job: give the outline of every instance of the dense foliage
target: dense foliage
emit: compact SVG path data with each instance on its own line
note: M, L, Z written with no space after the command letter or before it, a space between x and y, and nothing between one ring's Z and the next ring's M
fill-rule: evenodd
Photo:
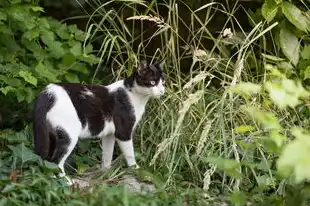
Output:
M215 202L226 202L238 205L252 204L283 205L308 205L310 194L308 188L310 161L309 83L310 75L310 22L309 1L264 0L259 9L246 10L239 1L216 1L193 3L185 3L181 1L153 2L131 1L86 1L79 5L88 11L92 8L85 34L74 25L67 25L49 17L42 17L43 9L32 1L0 1L0 96L2 120L0 162L0 205L23 205L26 201L36 205L48 204L97 205L179 205L184 204L197 205ZM30 112L33 101L39 90L48 83L53 81L90 82L104 71L91 69L90 65L109 66L115 79L130 73L139 59L146 57L150 59L166 57L167 93L162 100L152 101L135 135L137 158L142 168L136 175L147 174L152 177L158 189L155 194L142 195L129 192L121 186L101 185L83 190L66 187L62 181L48 178L49 174L57 169L50 162L44 162L32 152L32 137L31 123L26 114ZM101 159L99 141L86 140L78 144L75 156L73 175L82 174L91 167L96 167ZM117 158L112 169L98 176L96 182L116 179L126 173L122 159ZM226 16L220 31L213 31L212 22L218 22L217 15ZM245 29L244 22L236 17L242 13L247 15L246 23L252 27ZM91 46L92 42L101 43L94 52ZM108 76L97 82L107 82Z

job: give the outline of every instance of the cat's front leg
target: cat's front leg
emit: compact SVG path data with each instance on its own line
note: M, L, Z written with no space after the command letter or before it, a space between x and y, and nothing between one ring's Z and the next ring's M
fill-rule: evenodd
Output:
M133 142L132 137L131 139L124 141L117 139L118 144L122 152L123 153L126 160L128 166L131 167L139 168L139 167L136 162L134 154L134 151Z
M106 170L104 169L109 169L111 166L113 155L114 147L115 143L115 139L114 135L108 135L110 136L102 137L102 147L101 145L102 151L102 158L101 169Z

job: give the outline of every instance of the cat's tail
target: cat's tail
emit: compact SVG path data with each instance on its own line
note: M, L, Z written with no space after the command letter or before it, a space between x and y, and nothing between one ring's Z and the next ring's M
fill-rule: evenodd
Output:
M46 117L48 111L50 110L54 103L54 99L53 96L44 91L39 96L36 101L34 111L34 135L35 153L39 155L43 159L48 159L49 151L49 132L48 123Z

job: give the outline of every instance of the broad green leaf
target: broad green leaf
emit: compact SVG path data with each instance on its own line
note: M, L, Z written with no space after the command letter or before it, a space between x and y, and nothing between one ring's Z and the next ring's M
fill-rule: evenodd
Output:
M275 0L265 0L265 1L262 7L262 15L266 20L269 23L273 20L277 13L278 9L277 2L276 4Z
M303 59L310 59L310 44L306 44L308 45L305 45L301 52L301 55Z
M53 43L48 45L48 48L52 56L54 56L56 58L60 58L65 55L65 51L63 47L62 48L62 43L55 41Z
M4 79L3 80L6 84L11 86L14 87L18 87L22 85L22 83L20 79L7 77Z
M250 125L242 125L240 126L235 128L234 131L236 133L245 133L251 131L255 129L256 128Z
M289 177L293 175L295 183L299 183L305 180L310 180L310 158L308 158L310 154L310 135L308 131L304 131L298 128L292 128L292 134L297 138L292 141L285 146L281 155L277 162L278 171L281 175L285 177Z
M37 73L53 82L57 81L56 75L48 70L47 66L46 68L44 64L41 63L43 62L39 62L35 69Z
M65 76L65 77L68 82L79 83L79 79L77 75L73 73L67 73Z
M50 24L49 23L50 21L46 18L40 18L39 20L39 24L41 28L42 28L42 27L46 29L50 29Z
M86 34L80 30L77 31L77 33L76 31L74 36L76 40L80 41L84 41L86 37Z
M249 108L245 108L246 112L247 112L252 116L267 130L282 130L282 128L277 118L273 113L269 112L260 111L253 107L247 107Z
M246 205L247 199L245 193L241 191L234 191L231 196L230 198L233 205Z
M310 79L310 65L304 70L303 75L304 76L303 80Z
M54 33L50 31L46 30L42 30L44 31L41 31L41 38L43 42L47 45L49 45L53 43L55 38L54 35Z
M59 171L59 168L57 164L44 160L43 165L44 165L44 169L49 172L55 172Z
M31 41L32 40L38 38L40 34L39 30L35 28L35 29L30 30L26 32L23 34L23 38L25 38Z
M93 52L93 48L92 44L88 44L84 49L84 53L88 54Z
M27 103L31 103L35 98L35 95L34 90L28 87L25 88L26 95L26 99Z
M56 34L62 39L70 39L71 36L68 29L66 25L61 25L61 27L60 27L56 30Z
M0 40L0 45L1 43L10 51L8 52L15 53L22 50L22 49L11 35L6 35L2 34Z
M5 20L7 20L7 15L4 11L0 10L0 21Z
M25 146L24 143L20 143L20 144L16 146L10 145L7 146L12 150L14 155L16 159L21 160L21 162L22 164L26 162L32 161L36 161L40 159L38 155L34 154L34 152Z
M8 92L13 91L16 89L11 86L7 86L5 87L0 88L0 90L5 96Z
M36 6L31 6L30 9L35 12L41 11L39 12L44 12L44 9L42 7Z
M68 54L62 57L61 65L62 64L68 66L72 65L72 64L76 63L76 59L74 55L70 54Z
M86 74L90 73L89 72L88 68L87 68L86 64L82 63L77 63L73 65L71 69L71 70Z
M282 27L279 34L280 45L282 50L284 54L292 63L292 64L296 66L299 60L300 44L297 37L288 29L286 27Z
M284 1L282 4L282 11L283 13L289 21L293 24L299 29L305 32L307 32L308 28L307 30L308 21L306 17L302 13L300 9L293 4L287 1Z
M303 87L300 82L296 83L292 80L287 79L283 79L282 81L281 79L281 83L277 83L267 82L266 85L266 89L268 90L269 94L270 97L275 104L281 109L282 109L288 106L289 107L293 108L299 104L300 102L300 98L308 97L310 93L306 91Z
M78 56L82 55L82 47L81 43L77 42L79 43L76 43L71 49L70 47L70 51L74 56Z
M260 85L249 82L242 82L238 84L232 88L230 89L234 92L240 94L244 94L249 95L259 93L261 91L261 87Z
M26 94L23 88L20 88L16 89L14 93L15 93L17 100L19 103L25 100L26 98Z
M29 71L20 71L19 74L25 81L31 84L36 86L37 84L37 79L33 76L32 75Z

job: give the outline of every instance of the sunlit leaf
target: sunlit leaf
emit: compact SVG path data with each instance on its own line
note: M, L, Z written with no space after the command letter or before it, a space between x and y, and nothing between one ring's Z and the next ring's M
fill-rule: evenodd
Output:
M310 44L306 44L308 45L305 45L301 52L301 55L303 59L310 59Z
M247 112L263 125L264 128L268 130L281 130L282 128L277 118L274 114L270 112L266 112L255 109L257 108L251 107L249 107L245 109Z
M255 129L255 127L248 125L242 125L240 126L235 128L234 131L236 133L245 133L251 131Z
M28 71L20 71L19 74L25 81L31 84L36 86L37 84L37 79Z
M300 44L297 37L288 29L286 27L282 27L279 34L280 45L283 52L288 59L296 66L299 60Z
M283 13L289 21L293 24L299 29L305 32L307 32L308 28L307 30L308 21L306 17L302 13L300 9L293 4L287 1L284 1L282 4L282 11Z
M236 93L249 95L259 93L261 91L261 87L260 85L249 82L242 82L238 84L232 88L231 89L232 91Z
M268 23L272 21L276 15L278 10L278 7L276 2L274 1L276 0L265 0L265 1L262 7L262 14L264 18L265 18Z
M13 91L16 89L10 86L7 86L5 87L0 88L0 90L5 96L8 92Z

